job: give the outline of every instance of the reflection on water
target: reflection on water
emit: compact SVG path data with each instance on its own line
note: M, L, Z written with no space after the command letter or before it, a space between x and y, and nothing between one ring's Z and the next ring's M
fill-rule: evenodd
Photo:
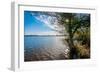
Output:
M66 56L65 56L68 52L69 47L68 47L67 43L64 42L65 37L63 36L37 36L39 37L35 36L24 36L24 57L25 59L23 60L27 61L31 61L46 60L54 60L61 59L65 59L68 57Z

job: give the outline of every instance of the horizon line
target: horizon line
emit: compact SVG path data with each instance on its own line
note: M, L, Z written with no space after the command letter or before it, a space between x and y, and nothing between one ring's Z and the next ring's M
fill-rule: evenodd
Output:
M26 36L69 36L67 35L23 35Z

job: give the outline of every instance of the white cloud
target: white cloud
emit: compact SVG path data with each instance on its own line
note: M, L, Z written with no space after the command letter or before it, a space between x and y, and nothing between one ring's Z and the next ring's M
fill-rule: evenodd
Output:
M37 16L36 19L44 23L45 26L47 26L52 29L54 29L56 28L52 25L51 24L52 17L51 16L41 15L39 16Z
M36 19L44 23L44 25L52 29L53 30L60 31L64 30L64 27L59 26L59 24L57 18L55 17L43 14L37 14L39 15L35 16ZM34 13L31 14L34 15Z
M44 25L44 26L48 27L53 30L51 31L43 31L45 32L41 31L43 32L40 31L34 32L30 30L28 30L23 34L28 35L61 35L65 34L65 33L64 29L65 30L64 26L63 26L58 23L58 21L56 17L44 14L40 13L42 14L38 13L40 14L33 13L32 14L35 18L45 24ZM28 27L27 26L27 28L28 28Z

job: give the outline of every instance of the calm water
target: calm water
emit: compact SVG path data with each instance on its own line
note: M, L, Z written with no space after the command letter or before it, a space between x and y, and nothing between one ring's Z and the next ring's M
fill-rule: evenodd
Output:
M24 51L25 59L29 61L34 60L33 54L34 55L35 53L35 56L38 55L38 57L41 61L43 58L43 61L46 57L47 60L48 58L51 59L59 59L59 55L65 52L66 49L68 49L67 45L68 47L68 45L64 43L64 41L65 37L63 36L56 36L58 37L54 36L48 36L50 37L46 36L41 36L43 37L39 36L38 37L36 36L24 36L24 49L25 53ZM36 57L34 58L37 60L38 60ZM49 57L48 55L49 53ZM45 58L44 57L45 54Z
M63 43L62 44L64 37L58 36L57 37L53 36L48 37L46 36L41 36L43 37L39 36L41 37L37 36L39 37L35 36L25 36L24 39L24 47L25 49L38 48L36 49L41 48L47 48L60 47ZM59 43L60 43L60 44L59 45Z
M53 46L54 44L55 37L41 37L31 36L27 36L25 37L24 38L24 45L25 49L38 48L36 49L40 48L44 48L44 47L48 48L49 46L49 48Z

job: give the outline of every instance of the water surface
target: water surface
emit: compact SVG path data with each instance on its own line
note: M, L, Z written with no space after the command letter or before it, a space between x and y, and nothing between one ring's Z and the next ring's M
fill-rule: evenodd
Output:
M65 36L24 36L24 49L25 61L30 61L45 60L53 60L65 58L63 59L67 58L63 56L64 57L60 57L60 55L62 55L67 52L65 50L67 49L68 51L68 47L67 43L64 42Z

